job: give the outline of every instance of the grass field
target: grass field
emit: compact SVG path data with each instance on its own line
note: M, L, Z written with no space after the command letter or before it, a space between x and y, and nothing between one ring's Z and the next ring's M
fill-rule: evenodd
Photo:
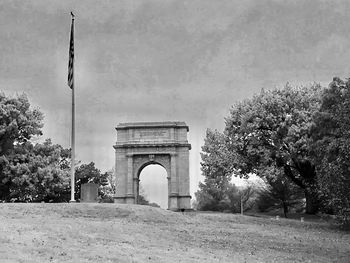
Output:
M350 262L350 234L333 228L323 221L314 222L286 219L277 220L267 217L257 217L228 214L187 212L183 214L146 206L106 204L0 204L0 262L156 262Z

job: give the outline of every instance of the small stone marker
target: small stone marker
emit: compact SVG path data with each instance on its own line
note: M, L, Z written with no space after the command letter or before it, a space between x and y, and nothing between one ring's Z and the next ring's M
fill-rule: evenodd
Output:
M80 202L97 202L98 192L98 185L93 183L87 183L81 185L81 198Z

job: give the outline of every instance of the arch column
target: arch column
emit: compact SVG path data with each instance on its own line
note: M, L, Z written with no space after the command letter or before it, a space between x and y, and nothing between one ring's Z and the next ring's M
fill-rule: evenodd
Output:
M134 203L137 204L138 204L139 200L139 188L140 180L139 178L135 178L134 176L133 180L134 184Z
M169 207L167 207L171 210L177 210L178 208L178 197L179 193L178 184L177 163L177 154L175 153L171 153L170 156L170 180L169 198Z
M130 204L134 204L135 202L134 186L133 169L133 156L131 155L127 155L127 179L126 188L127 186L126 193L126 203Z

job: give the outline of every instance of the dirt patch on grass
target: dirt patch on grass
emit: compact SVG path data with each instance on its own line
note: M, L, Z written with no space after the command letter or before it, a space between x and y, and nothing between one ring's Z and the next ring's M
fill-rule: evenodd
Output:
M349 233L332 229L324 222L302 222L294 220L264 218L225 214L188 212L183 214L147 206L106 204L0 204L0 254L1 262L349 262L350 254L350 237Z

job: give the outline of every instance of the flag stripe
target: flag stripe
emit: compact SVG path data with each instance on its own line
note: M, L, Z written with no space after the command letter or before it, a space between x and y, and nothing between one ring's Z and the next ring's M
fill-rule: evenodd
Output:
M74 62L74 19L72 19L71 30L70 40L69 55L68 72L68 85L72 90L74 83Z

